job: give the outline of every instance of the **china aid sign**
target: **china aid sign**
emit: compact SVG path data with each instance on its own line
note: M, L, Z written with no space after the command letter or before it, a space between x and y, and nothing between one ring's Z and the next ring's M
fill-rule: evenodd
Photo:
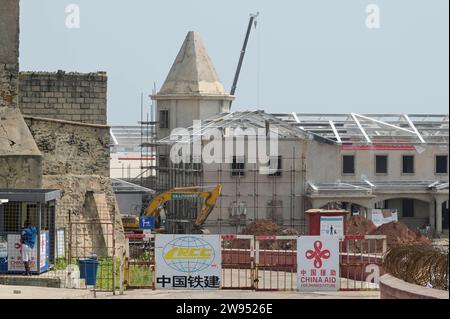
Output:
M339 239L334 236L300 236L297 241L297 266L298 278L297 287L299 291L336 291L340 289L339 270Z

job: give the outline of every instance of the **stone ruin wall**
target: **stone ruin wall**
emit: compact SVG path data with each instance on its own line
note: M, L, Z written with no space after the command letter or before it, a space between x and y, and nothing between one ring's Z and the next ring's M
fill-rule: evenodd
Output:
M0 63L0 107L16 107L18 102L18 64L4 63Z
M37 188L41 187L42 178L41 165L41 155L20 113L17 108L18 102L19 46L19 0L0 0L0 188Z
M28 116L24 116L25 120L36 143L43 156L43 175L61 175L65 174L86 175L97 175L109 177L110 169L110 155L109 148L110 140L109 127L104 125L92 125L55 120L38 118Z
M88 222L94 219L109 220L111 227L104 224L93 227L81 224L74 224L72 229L73 233L79 234L79 236L72 236L72 256L83 256L92 252L100 256L104 256L106 251L109 256L112 254L112 227L114 227L115 243L116 250L123 246L125 241L119 210L111 184L110 178L97 175L80 175L67 174L63 175L43 175L43 187L51 189L63 189L61 199L57 201L56 214L57 228L65 228L68 232L69 214L72 222Z
M109 150L110 139L109 126L88 124L51 119L38 118L30 116L25 116L25 120L43 157L43 168L42 187L49 189L62 189L61 199L57 201L56 214L57 228L67 228L69 221L69 211L73 222L87 222L94 219L112 222L113 226L104 226L100 228L109 229L103 233L98 229L80 226L76 231L80 236L73 238L75 242L71 244L74 249L72 253L80 256L92 252L87 247L92 247L92 251L100 256L104 256L106 251L111 256L112 239L111 234L112 227L114 227L116 247L124 245L124 237L120 214L109 176L110 155Z
M57 72L24 72L19 74L19 0L0 0L0 188L45 188L62 190L62 197L57 204L57 227L67 227L69 209L76 220L83 221L92 218L115 220L116 240L119 247L123 241L123 230L118 209L109 174L109 130L106 111L107 77L105 72L87 73L89 74ZM85 245L108 241L108 237L102 234L99 238L86 238Z
M23 115L27 115L39 117L57 119L85 123L107 125L107 76L105 72L87 73L82 73L58 71L56 72L20 72L19 77L19 107Z
M17 0L0 0L0 73L0 107L16 107L18 100L18 80L19 64L18 60L19 54L19 4Z

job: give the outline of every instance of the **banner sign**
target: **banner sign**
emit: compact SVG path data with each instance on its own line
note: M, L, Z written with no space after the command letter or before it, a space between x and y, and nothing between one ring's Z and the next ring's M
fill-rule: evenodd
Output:
M49 253L50 249L49 240L49 231L45 231L41 233L40 238L40 247L39 245L40 251L40 257L39 255L40 263L40 272L43 272L49 269Z
M339 238L332 236L300 236L297 241L297 270L298 274L297 289L300 291L337 291L340 289L339 258Z
M8 244L8 272L22 272L25 270L23 260L22 262L21 249L22 245L20 241L20 234L8 234L7 238ZM39 245L37 242L32 250L31 259L29 263L31 271L36 272L37 270L37 248Z
M221 242L220 235L179 235L157 234L155 240L156 288L161 289L220 289L221 285Z
M398 220L398 213L396 209L393 210L389 209L372 209L372 222L378 227L382 225L393 221L397 222Z
M344 235L344 220L343 216L321 216L320 221L320 235L323 236L330 235L343 237Z
M49 264L49 253L50 249L48 231L46 231L41 233L39 239L32 250L30 264L30 270L34 272L38 272L37 259L37 251L39 248L40 257L39 272L42 272L48 270ZM7 238L8 244L8 271L15 272L24 272L24 264L22 260L21 251L22 243L21 245L20 238L21 236L18 234L8 234Z

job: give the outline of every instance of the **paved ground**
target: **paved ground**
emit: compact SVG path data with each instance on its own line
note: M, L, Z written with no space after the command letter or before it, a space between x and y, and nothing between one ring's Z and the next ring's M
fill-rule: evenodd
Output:
M130 299L151 299L155 298L160 299L379 299L380 295L378 291L352 292L309 293L300 293L295 291L277 292L252 291L232 290L222 290L210 292L175 291L149 290L131 290L125 292L124 295L118 295L114 296L108 295L98 295L98 298Z
M258 271L259 287L263 289L292 290L297 290L297 274L295 273L280 271L262 271ZM249 269L223 269L223 282L225 287L231 287L235 288L240 287L250 286L251 282L251 274ZM340 283L341 288L366 289L378 287L372 283L341 278Z
M0 299L80 299L93 298L93 292L83 289L71 289L51 288L47 288L27 286L0 285Z
M242 298L251 299L339 299L379 299L379 292L374 291L356 292L341 292L319 293L301 293L293 291L281 292L274 292L231 290L224 290L205 292L182 291L180 290L175 291L151 290L141 289L139 290L133 290L125 291L124 295L121 295L117 292L115 296L110 293L97 293L97 298L102 299L238 299ZM39 287L21 286L12 286L0 285L0 299L79 299L94 298L93 292L88 290L82 289L44 288Z

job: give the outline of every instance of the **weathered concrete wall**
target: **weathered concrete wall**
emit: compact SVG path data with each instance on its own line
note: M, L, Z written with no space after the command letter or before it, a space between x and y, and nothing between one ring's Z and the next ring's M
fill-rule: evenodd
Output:
M43 164L43 175L50 175L74 174L81 175L97 175L109 177L110 171L110 162L109 145L110 141L109 127L102 125L90 125L79 123L30 117L25 116L26 121L31 133L44 157Z
M19 54L19 0L0 0L0 5L1 9L0 14L0 43L2 44L0 47L0 61L3 63L9 63L13 64L17 63Z
M169 128L161 128L159 125L157 132L157 139L161 139L169 135L173 129L182 127L183 128L191 127L194 120L205 120L228 110L229 108L230 101L225 99L215 99L204 97L198 97L194 98L165 99L158 99L157 104L156 120L160 122L160 111L165 110L169 111Z
M91 250L99 256L111 256L113 253L113 248L114 244L113 241L114 229L112 223L111 215L108 209L106 194L103 192L88 191L85 195L85 201L84 205L85 213L84 217L92 221L98 220L102 222L95 223L90 223L87 229L91 232L87 235L91 238L91 246L89 250ZM85 251L83 255L90 252ZM86 245L86 241L82 244ZM84 246L82 249L85 250Z
M385 273L380 279L380 298L383 299L449 299L449 292L447 291L435 289L424 287L409 283Z
M26 115L95 124L101 124L105 125L107 121L107 77L105 72L89 73L66 73L62 71L56 72L21 72L19 75L19 106L23 114Z
M9 107L16 107L18 100L18 74L19 68L18 64L19 50L19 0L0 0L0 84L0 107L6 106Z
M22 116L17 108L0 107L0 188L40 188L42 180L42 156L32 137Z
M19 68L18 64L5 64L0 61L0 107L17 107L18 99L18 68Z
M23 155L19 156L0 156L0 188L15 188L20 189L41 188L42 171L41 168L41 156L26 156Z
M80 175L67 174L63 175L47 175L43 176L43 187L51 189L59 189L63 190L61 198L57 203L56 210L56 227L68 230L69 214L70 211L71 221L87 222L93 218L114 221L114 227L116 244L116 248L124 244L124 237L123 228L118 207L112 187L111 179L103 176L89 175ZM73 247L78 247L83 250L83 245L89 247L93 247L93 244L102 242L106 243L109 238L107 232L103 233L99 232L93 234L80 229L79 234L86 234L86 236L73 236L74 240ZM109 244L103 247L99 245L97 252L101 253L108 247L113 247ZM95 202L95 196L100 196L104 196L104 200Z

